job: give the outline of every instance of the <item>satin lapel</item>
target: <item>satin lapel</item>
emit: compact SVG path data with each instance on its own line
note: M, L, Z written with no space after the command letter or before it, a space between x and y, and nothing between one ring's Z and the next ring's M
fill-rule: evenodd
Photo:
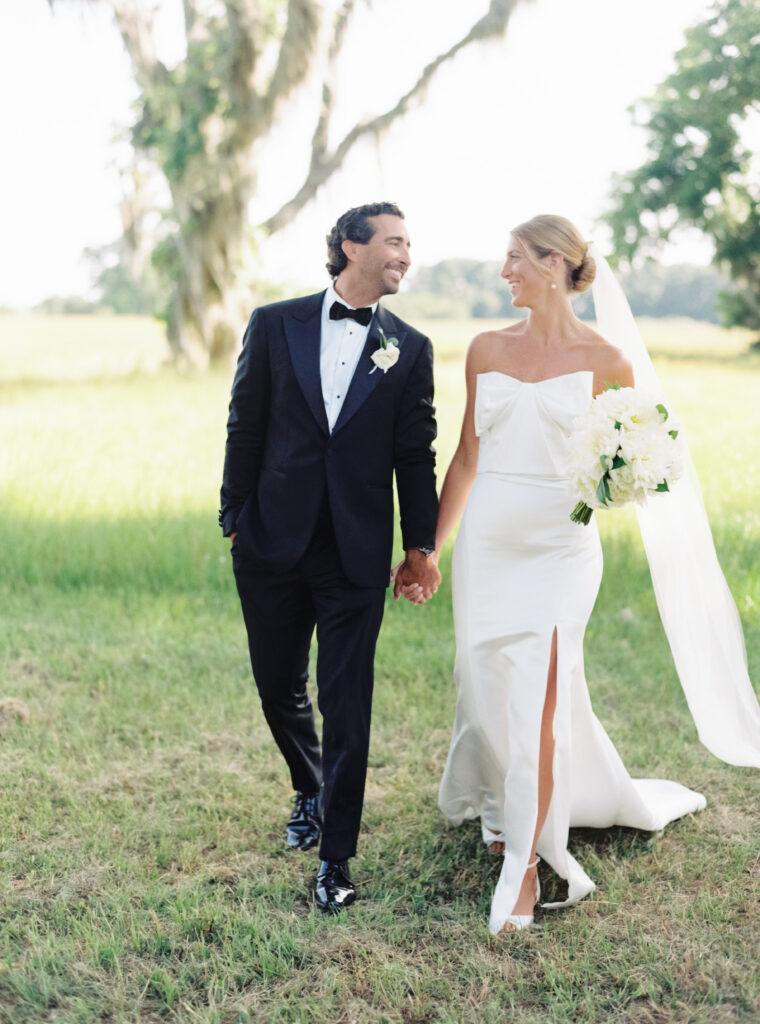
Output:
M321 384L320 363L321 319L323 293L320 293L314 310L306 310L306 319L302 320L291 314L287 314L283 317L284 329L293 368L306 401L320 427L326 433L330 433L325 410Z
M378 323L388 338L395 337L399 346L399 359L403 358L402 353L403 340L406 332L396 330L388 313L380 304L371 323L366 342L355 371L345 400L333 429L333 433L342 428L359 409L383 378L384 374L380 369L373 370L375 365L371 359L371 354L382 346L377 328ZM398 361L388 372L393 373L398 365Z

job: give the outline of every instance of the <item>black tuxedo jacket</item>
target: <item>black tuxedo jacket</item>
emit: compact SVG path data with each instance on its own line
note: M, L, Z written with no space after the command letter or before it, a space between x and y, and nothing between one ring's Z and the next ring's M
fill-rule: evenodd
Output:
M433 442L436 435L433 400L433 358L430 340L379 305L337 422L330 434L321 390L320 353L322 293L261 307L253 312L247 328L232 389L221 500L220 523L226 536L236 531L239 555L274 570L291 568L303 556L315 528L323 499L326 493L345 575L357 586L387 587L392 555L394 513L393 476L395 470L404 549L434 545L437 512ZM374 372L370 354L381 346L377 326L399 342L399 358L391 370Z

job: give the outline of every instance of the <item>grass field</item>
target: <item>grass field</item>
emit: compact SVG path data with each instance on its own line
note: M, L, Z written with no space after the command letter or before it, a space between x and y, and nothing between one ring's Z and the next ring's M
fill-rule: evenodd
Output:
M156 325L136 320L0 316L0 1023L165 1022L233 1024L248 1022L451 1022L621 1022L625 1024L760 1021L760 789L756 771L725 766L699 745L662 634L635 522L625 511L602 520L606 575L587 636L586 667L594 706L632 774L677 779L707 794L707 810L672 825L659 840L627 829L572 831L571 850L599 885L592 897L564 912L540 915L535 931L495 940L487 932L488 908L499 865L482 850L477 822L453 830L436 810L436 795L454 709L449 575L434 602L423 608L389 601L380 643L364 830L354 869L362 899L343 917L327 920L309 907L317 854L283 855L281 835L292 794L257 705L229 559L215 522L230 372L182 376L160 366L164 351ZM760 680L760 473L755 446L760 430L760 356L747 354L748 336L682 321L643 324L670 398L689 434L721 560L744 623L751 675ZM460 428L463 347L480 324L429 323L436 346L441 467L445 467ZM550 898L556 880L542 876Z

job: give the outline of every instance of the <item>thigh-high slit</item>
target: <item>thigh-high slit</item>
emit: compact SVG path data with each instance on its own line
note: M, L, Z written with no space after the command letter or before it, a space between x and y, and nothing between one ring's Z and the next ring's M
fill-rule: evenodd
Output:
M515 907L533 848L567 883L567 899L543 907L558 907L576 902L594 889L594 883L567 849L570 826L606 827L617 824L648 830L661 829L666 822L705 805L704 797L676 783L659 780L631 780L610 740L592 710L584 673L583 638L601 580L602 558L596 522L583 527L570 521L572 505L565 478L558 475L492 472L479 467L453 552L452 577L456 654L457 703L451 745L438 797L442 811L454 824L479 816L484 834L499 833L505 844L503 863L491 906L490 930L497 934ZM556 650L551 793L543 822L539 822L539 761L553 643Z

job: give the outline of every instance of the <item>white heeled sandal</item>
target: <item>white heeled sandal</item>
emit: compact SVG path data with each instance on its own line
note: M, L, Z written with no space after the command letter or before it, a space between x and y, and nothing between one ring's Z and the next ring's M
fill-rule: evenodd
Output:
M504 924L500 930L499 934L512 931L518 931L526 929L532 926L534 922L534 915L508 915ZM535 903L539 903L541 890L540 882L536 871L535 888ZM536 867L541 859L537 854L535 861L528 864L528 869Z

